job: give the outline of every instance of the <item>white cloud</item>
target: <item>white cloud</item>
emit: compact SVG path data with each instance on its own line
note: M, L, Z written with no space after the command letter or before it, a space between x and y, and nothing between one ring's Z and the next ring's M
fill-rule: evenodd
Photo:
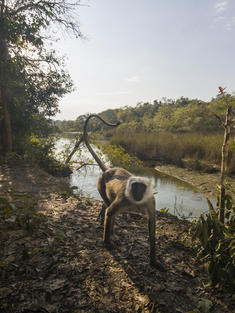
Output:
M219 14L223 12L227 9L228 3L228 1L219 1L221 2L217 2L215 5L215 9L217 14Z
M95 95L102 96L112 96L127 95L131 93L127 91L111 91L109 92L99 92Z
M219 22L223 20L225 20L225 16L219 15L215 17L214 20L215 22Z
M226 26L224 26L227 31L230 31L232 28L232 26L230 22L229 22L224 25Z
M235 23L235 16L231 17L227 16L226 12L228 8L229 2L228 0L226 1L227 0L223 1L217 1L215 5L214 4L215 13L214 22L216 23L220 23L220 25L222 25L226 31L230 31L233 27L233 23Z
M215 5L216 12L218 13L222 12L226 10L228 6L228 1L219 1L221 2L217 2Z
M136 83L134 82L139 82L140 80L140 76L136 75L134 76L132 76L125 79L127 82Z

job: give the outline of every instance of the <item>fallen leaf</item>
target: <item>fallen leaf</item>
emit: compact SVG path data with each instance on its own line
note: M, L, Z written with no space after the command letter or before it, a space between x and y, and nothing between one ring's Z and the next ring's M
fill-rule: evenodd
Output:
M49 281L48 288L52 291L54 291L59 289L65 286L65 284L66 280L64 279L56 279L54 280L50 282Z
M12 293L12 290L10 288L2 287L4 288L0 288L0 299L6 298L6 297Z
M212 301L211 301L208 299L202 299L198 302L200 303L198 304L200 309L204 312L206 313L210 311L210 307L211 308L213 304Z

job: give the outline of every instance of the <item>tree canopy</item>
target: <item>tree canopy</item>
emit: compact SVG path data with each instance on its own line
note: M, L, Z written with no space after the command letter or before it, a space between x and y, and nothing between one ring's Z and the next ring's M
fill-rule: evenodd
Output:
M0 139L0 149L3 153L15 151L20 153L20 149L24 149L24 143L31 134L45 135L46 130L49 128L45 126L47 119L55 115L58 111L58 103L60 98L73 89L73 84L69 75L64 69L64 59L58 56L53 48L50 48L49 43L56 39L53 30L58 29L72 34L77 37L82 37L76 14L76 9L79 5L81 1L51 0L45 0L41 1L35 0L30 1L24 0L0 0L0 129L2 135Z
M223 122L222 122L225 109L222 98L218 96L208 102L205 102L198 99L191 99L184 97L175 100L164 98L161 100L156 100L152 103L138 103L135 107L127 106L123 108L115 109L109 109L100 113L103 118L114 123L118 120L120 120L121 124L118 128L119 131L125 131L132 132L141 131L148 133L164 130L176 133L189 132L199 132L203 133L223 131ZM74 131L81 131L86 117L88 115L81 115L74 121L57 121L58 127L63 131L73 130ZM95 131L101 131L106 127L99 122L95 121L90 124L90 130ZM231 102L234 108L235 103L233 95L227 95ZM109 130L112 132L117 130Z

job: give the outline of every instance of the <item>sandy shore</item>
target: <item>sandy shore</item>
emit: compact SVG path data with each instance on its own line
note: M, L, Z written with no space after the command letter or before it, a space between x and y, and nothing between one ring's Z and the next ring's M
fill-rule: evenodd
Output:
M205 173L189 170L185 168L181 168L171 165L159 165L155 167L155 169L160 172L167 175L173 176L192 185L195 188L206 195L207 196L212 199L216 199L217 198L218 190L218 186L220 182L220 173L215 173L211 174ZM232 193L233 200L235 200L235 177L228 177L225 181L229 184L231 184L232 190L231 195Z

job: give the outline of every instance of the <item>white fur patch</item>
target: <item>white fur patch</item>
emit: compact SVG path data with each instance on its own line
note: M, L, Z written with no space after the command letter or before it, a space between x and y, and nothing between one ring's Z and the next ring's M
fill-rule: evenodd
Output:
M125 190L125 195L127 199L131 202L135 204L142 204L146 202L151 198L153 194L152 191L152 187L151 180L147 178L144 177L132 176L128 179ZM143 197L140 201L136 201L133 197L131 193L131 187L133 183L137 183L136 182L142 183L146 185L146 187L147 187Z

